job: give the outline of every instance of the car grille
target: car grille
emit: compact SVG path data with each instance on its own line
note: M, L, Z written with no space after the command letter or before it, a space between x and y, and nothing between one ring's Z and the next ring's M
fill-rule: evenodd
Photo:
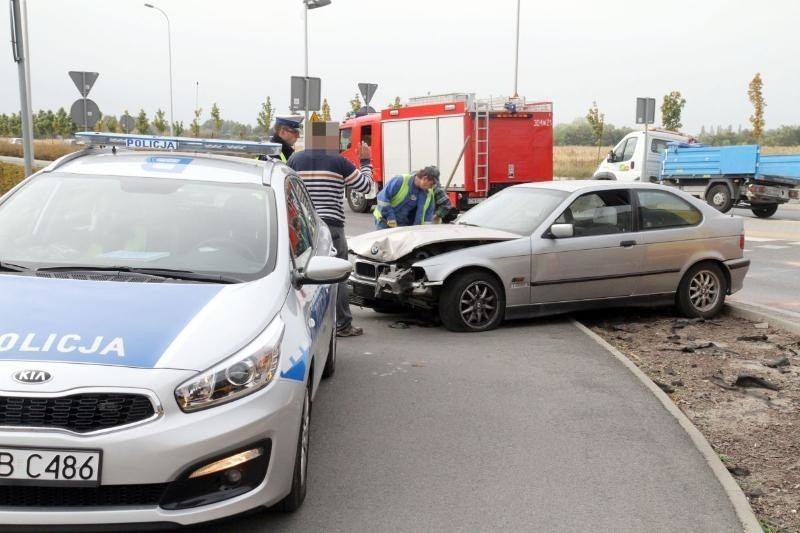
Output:
M158 504L168 484L112 485L93 487L28 486L24 485L6 486L0 485L0 507L70 508L79 507L124 506L146 506Z
M59 428L81 433L85 433L133 423L148 419L156 413L149 397L139 394L107 393L82 393L60 397L28 397L0 396L0 426L13 427Z
M377 277L377 267L375 264L358 261L355 264L355 272L357 275L374 279Z

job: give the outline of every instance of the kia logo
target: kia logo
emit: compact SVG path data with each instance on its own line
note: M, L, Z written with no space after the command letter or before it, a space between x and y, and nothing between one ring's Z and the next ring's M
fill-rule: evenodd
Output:
M49 372L40 370L22 370L13 374L13 379L19 383L28 384L39 384L48 382L52 379L52 375Z

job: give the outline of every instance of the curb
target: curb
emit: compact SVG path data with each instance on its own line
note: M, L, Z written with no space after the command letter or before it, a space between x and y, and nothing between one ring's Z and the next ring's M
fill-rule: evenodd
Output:
M726 301L725 306L725 311L733 316L757 322L766 322L775 327L800 336L800 318L784 313L777 309L757 304L748 304Z
M669 413L673 416L688 435L709 466L727 495L742 526L743 533L764 533L762 528L744 493L704 436L675 404L668 395L657 386L651 379L623 354L595 333L575 319L570 319L575 326L609 352L627 368L662 404Z

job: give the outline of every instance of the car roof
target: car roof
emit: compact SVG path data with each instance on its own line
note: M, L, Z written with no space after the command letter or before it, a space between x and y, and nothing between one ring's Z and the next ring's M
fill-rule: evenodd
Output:
M514 186L513 188L532 188L558 190L571 193L576 191L589 190L599 190L619 188L663 189L665 186L651 183L629 182L622 182L611 180L572 179L574 180L563 180L525 183Z
M79 153L68 155L47 167L44 171L83 175L106 176L128 176L196 180L230 183L251 183L256 184L269 183L273 168L277 162L260 160L242 157L200 153L152 151L137 151L122 149L113 151L105 149L100 150L91 148Z

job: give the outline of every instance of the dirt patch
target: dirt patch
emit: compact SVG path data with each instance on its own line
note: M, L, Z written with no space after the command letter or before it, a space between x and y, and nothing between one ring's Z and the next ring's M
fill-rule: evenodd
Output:
M708 321L683 319L664 311L616 310L602 319L586 316L577 318L623 353L665 391L707 439L741 486L766 532L800 532L800 336L784 332L764 323L756 323L725 314Z

